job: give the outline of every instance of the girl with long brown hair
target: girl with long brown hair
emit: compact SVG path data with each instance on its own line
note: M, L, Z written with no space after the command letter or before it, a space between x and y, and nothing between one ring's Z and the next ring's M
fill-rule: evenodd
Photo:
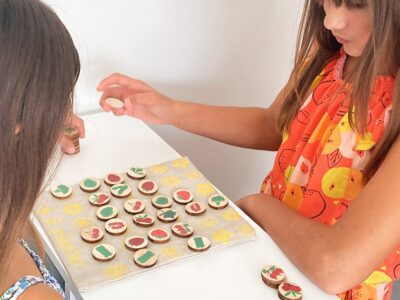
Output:
M307 276L328 293L338 294L341 299L391 299L393 283L400 275L400 207L399 203L400 187L400 143L399 139L400 125L400 0L305 0L298 38L294 68L288 82L269 108L218 107L174 100L162 95L141 81L115 73L100 83L98 90L103 92L100 103L105 111L112 111L117 115L127 114L151 123L170 124L187 131L240 147L278 151L273 169L263 183L261 192L238 200L236 204L255 220L270 235L286 254ZM115 97L124 100L124 108L116 110L104 103L107 97Z
M0 139L3 145L0 154L0 238L2 246L0 250L0 299L61 299L63 294L62 289L44 267L41 260L23 241L17 242L27 230L29 217L36 199L41 191L48 166L57 144L60 140L64 125L74 117L71 112L72 104L71 97L80 69L79 57L69 34L55 13L38 0L0 0ZM66 147L72 146L65 143Z

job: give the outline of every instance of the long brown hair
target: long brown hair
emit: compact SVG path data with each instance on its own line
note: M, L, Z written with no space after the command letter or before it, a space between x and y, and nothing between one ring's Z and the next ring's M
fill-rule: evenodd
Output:
M353 128L360 134L365 132L367 122L368 104L375 79L383 74L395 77L395 87L393 93L393 105L390 118L381 141L376 146L370 159L363 171L364 184L372 177L386 156L387 152L400 134L400 17L400 1L396 0L325 0L330 1L338 7L344 5L350 9L367 9L370 16L372 32L370 39L356 65L354 70L351 74L350 81L352 88L350 95L349 111L356 107L355 114L350 116L349 121ZM310 91L313 82L330 60L337 56L341 47L330 31L323 26L325 14L322 6L323 0L305 0L303 12L298 33L296 50L295 63L290 79L291 83L288 87L277 126L282 130L288 130L290 124Z
M80 69L79 57L68 32L54 12L38 0L0 0L0 140L3 146L0 152L0 240L2 244L0 251L0 274L7 274L12 249L15 247L15 243L27 226L30 213L42 187L46 171L65 122L69 115L72 105L71 97Z

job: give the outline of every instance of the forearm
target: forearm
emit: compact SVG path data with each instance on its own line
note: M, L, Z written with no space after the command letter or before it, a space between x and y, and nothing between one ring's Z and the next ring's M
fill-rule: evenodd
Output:
M245 198L238 201L238 205L257 223L266 231L282 250L291 261L309 278L321 288L329 293L337 293L342 292L362 282L363 278L358 273L357 269L352 268L352 260L355 257L346 254L342 255L344 252L340 242L340 235L333 234L331 227L309 219L289 208L281 202L271 196L264 194L256 194Z
M269 150L273 151L277 149L281 142L281 137L277 130L274 118L268 115L268 111L262 108L244 107L234 107L214 106L194 103L181 101L176 101L173 105L173 113L169 123L174 126L189 132L216 140L224 143L246 148Z

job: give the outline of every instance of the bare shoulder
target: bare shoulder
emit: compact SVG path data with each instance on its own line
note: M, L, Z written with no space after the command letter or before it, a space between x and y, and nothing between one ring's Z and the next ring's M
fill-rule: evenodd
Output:
M6 286L11 286L21 278L28 275L32 275L37 277L41 277L41 274L32 258L26 250L21 244L17 243L15 245L14 256L13 256L10 264L12 267L7 274L7 277L1 280L5 281ZM38 299L55 300L61 300L62 298L55 290L48 286L43 283L39 283L28 288L17 298L20 300L34 300Z
M17 298L20 300L44 300L42 299L51 300L61 300L63 299L59 293L52 288L48 286L43 283L39 283L41 284L37 284L30 287L25 291Z

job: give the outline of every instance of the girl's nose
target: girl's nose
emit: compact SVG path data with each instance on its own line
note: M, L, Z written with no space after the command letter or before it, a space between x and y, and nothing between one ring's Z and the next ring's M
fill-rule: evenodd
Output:
M346 27L347 23L347 22L346 18L342 15L340 13L337 9L336 11L327 12L324 19L324 25L326 28L327 29L333 31L343 29Z

